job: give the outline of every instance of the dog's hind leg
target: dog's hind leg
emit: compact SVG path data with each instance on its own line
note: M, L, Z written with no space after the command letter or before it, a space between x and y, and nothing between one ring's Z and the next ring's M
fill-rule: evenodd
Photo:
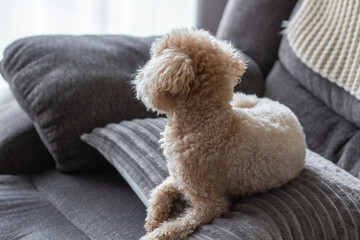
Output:
M146 234L141 240L145 240L156 239L160 240L181 239L185 238L188 234L194 231L200 225L208 223L213 219L228 211L228 200L216 201L216 204L212 201L207 200L207 201L198 202L195 206L188 207L183 214L182 214L176 219L164 222L157 228L153 231Z
M151 232L163 222L167 220L172 207L175 200L179 199L181 195L175 185L172 177L168 177L167 179L153 190L150 196L149 202L149 206L147 210L147 214L145 228L149 232Z

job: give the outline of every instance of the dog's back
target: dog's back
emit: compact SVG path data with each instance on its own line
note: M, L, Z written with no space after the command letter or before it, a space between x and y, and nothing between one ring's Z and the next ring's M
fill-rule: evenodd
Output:
M262 192L281 185L296 177L302 169L304 164L306 144L302 128L295 115L287 107L277 102L265 98L259 99L251 95L235 94L232 104L234 113L236 116L236 126L233 137L229 144L227 152L228 179L229 193L233 194L248 195L257 192Z

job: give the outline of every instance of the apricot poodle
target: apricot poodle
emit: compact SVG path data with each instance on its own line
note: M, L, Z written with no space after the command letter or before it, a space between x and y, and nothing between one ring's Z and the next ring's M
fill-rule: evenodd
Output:
M181 239L201 225L209 222L227 211L233 198L239 196L244 196L278 187L297 176L304 166L306 143L302 128L296 116L285 106L269 99L238 93L234 94L233 89L246 69L246 66L241 56L230 43L219 41L204 30L188 29L175 30L154 42L151 49L151 58L139 72L133 82L139 99L150 109L167 115L168 121L161 141L170 176L151 193L145 227L148 233L141 239ZM168 219L174 201L180 198L185 199L189 206L176 219Z

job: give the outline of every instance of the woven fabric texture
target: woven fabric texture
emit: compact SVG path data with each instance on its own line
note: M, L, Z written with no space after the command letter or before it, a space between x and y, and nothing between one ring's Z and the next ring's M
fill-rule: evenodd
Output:
M115 170L89 173L63 174L54 169L50 169L39 174L29 175L20 174L16 175L0 174L0 240L7 240L134 240L138 239L145 234L144 221L146 214L145 207L128 185Z
M360 180L315 153L308 151L306 157L306 165L300 176L279 188L249 197L239 199L225 215L212 221L211 223L200 227L189 237L193 239L325 239L359 239L360 219ZM158 144L160 133L165 128L166 118L141 120L125 121L118 124L110 124L103 128L97 128L90 134L83 135L83 139L96 148L112 163L126 180L146 206L150 191L168 176L165 159Z
M360 0L344 0L340 1L324 0L304 0L299 10L289 23L286 31L288 35L290 45L296 54L305 64L323 77L335 83L360 100Z

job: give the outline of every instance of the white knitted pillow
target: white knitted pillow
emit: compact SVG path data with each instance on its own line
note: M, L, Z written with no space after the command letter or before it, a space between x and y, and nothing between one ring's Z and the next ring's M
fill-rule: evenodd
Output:
M360 0L304 0L299 10L289 24L287 29L287 33L290 45L297 56L310 68L324 77L335 83L360 100Z

